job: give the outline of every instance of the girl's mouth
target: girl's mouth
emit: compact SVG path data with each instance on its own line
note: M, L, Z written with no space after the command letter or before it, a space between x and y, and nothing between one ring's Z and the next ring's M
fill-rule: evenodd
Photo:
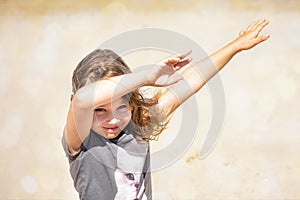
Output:
M116 130L120 127L116 126L114 127L103 127L106 131L111 132L115 131Z

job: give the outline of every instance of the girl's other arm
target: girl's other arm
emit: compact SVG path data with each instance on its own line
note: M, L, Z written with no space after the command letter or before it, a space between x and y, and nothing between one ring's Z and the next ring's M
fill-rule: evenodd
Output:
M228 44L208 57L190 66L182 73L183 78L184 79L173 85L164 93L160 99L159 107L168 115L170 114L187 99L194 94L200 90L205 84L208 81L226 65L231 59L235 55L239 52L243 50L247 50L268 39L270 35L264 35L260 34L262 30L269 22L266 20L259 20L261 21L256 21L249 25L246 31L241 31L239 37Z

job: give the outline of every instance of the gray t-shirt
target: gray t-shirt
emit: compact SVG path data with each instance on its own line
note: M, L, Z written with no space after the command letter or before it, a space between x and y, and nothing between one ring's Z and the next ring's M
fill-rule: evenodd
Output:
M71 155L68 149L64 135L62 138L62 144L69 161L70 167L70 172L73 179L75 188L78 192L81 200L134 200L138 199L145 200L152 200L151 179L150 166L149 147L149 143L137 141L127 130L123 131L117 138L110 140L105 138L91 130L89 136L84 140L80 149L76 155Z

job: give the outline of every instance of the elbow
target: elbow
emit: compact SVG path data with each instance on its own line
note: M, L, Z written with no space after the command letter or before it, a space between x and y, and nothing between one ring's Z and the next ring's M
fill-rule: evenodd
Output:
M86 91L83 91L79 89L75 94L72 99L72 104L76 106L77 108L82 109L88 109L92 107L93 106L91 101Z
M167 105L166 106L166 102L160 101L159 102L155 107L156 113L163 117L164 118L168 118L173 112L176 108L176 106L174 104L170 105L171 104Z

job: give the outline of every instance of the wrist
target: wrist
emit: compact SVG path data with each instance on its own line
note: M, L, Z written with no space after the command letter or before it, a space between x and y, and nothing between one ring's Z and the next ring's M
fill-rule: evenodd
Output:
M144 79L145 86L154 86L155 81L156 83L157 75L157 68L154 68L157 66L151 66L153 67L146 68L146 69L142 71Z
M244 49L240 46L242 46L239 41L238 38L234 40L228 44L228 46L234 55L235 54L236 54L242 51Z
M137 75L139 76L137 77L140 77L142 82L142 86L150 86L153 82L153 78L151 76L151 71L150 73L149 69L145 68L147 69L140 70Z

